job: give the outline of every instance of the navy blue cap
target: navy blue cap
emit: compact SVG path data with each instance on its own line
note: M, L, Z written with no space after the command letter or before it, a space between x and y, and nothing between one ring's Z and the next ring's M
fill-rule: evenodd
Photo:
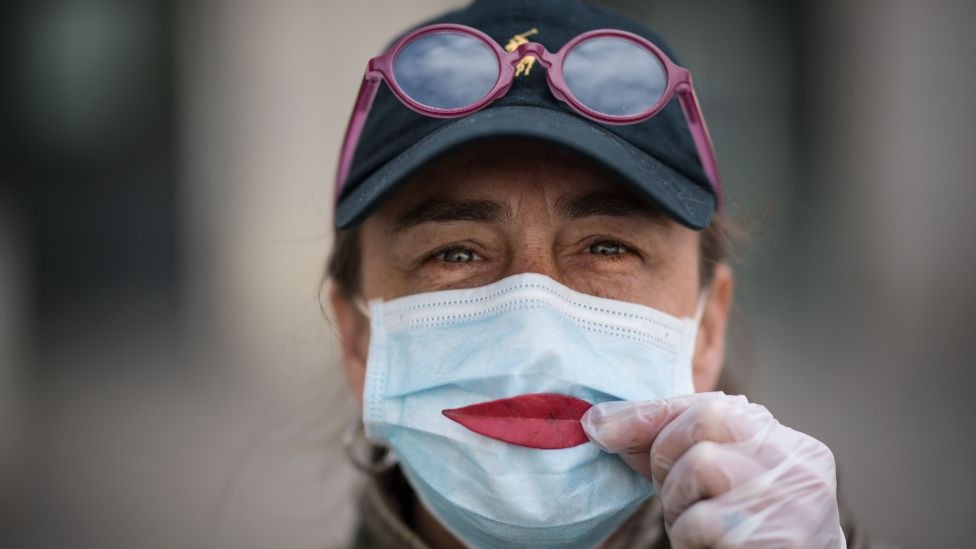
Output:
M341 230L356 226L422 168L460 148L491 140L517 138L542 141L573 151L617 179L639 197L651 201L677 221L695 230L708 226L718 201L700 162L694 142L677 98L648 120L631 125L606 125L584 118L551 94L542 66L516 79L507 94L486 108L463 118L445 119L428 117L410 110L395 97L385 84L381 85L365 125L347 180L335 210L335 223ZM534 28L539 31L530 37L553 53L577 35L590 30L610 28L628 31L650 40L677 64L676 56L660 37L641 23L606 8L574 0L478 0L467 7L422 24L457 23L477 28L503 45L514 36Z

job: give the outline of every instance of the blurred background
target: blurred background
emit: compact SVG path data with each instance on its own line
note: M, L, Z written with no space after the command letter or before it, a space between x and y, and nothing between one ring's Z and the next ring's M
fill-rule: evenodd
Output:
M366 62L398 31L461 2L444 0L276 1L48 0L6 2L0 13L0 546L9 547L340 547L350 532L359 480L340 449L341 432L355 412L335 362L332 328L319 306L318 287L331 236L331 185L337 149ZM871 538L906 547L968 546L976 505L974 381L976 274L972 217L976 200L975 4L965 0L615 0L608 3L647 21L670 42L693 73L714 138L733 212L754 229L737 265L739 322L730 364L781 421L824 440L837 455L844 498Z

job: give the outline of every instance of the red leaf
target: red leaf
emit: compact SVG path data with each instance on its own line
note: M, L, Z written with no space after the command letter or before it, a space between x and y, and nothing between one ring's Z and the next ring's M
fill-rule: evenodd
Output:
M511 444L540 449L556 449L572 447L587 442L587 437L579 420L592 405L580 399L565 395L540 393L523 395L476 404L460 408L442 410L444 415L476 433Z

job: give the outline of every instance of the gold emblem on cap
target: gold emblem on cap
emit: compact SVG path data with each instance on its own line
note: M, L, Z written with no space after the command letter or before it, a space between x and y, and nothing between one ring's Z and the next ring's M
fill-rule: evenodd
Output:
M523 33L514 35L506 44L504 48L509 53L515 52L519 46L528 43L528 37L539 33L535 27ZM523 74L528 75L532 67L536 61L536 57L529 55L519 61L516 67L515 76L517 77Z

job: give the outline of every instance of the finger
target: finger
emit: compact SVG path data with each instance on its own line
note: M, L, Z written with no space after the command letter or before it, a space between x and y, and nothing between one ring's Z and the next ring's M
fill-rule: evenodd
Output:
M693 446L675 463L661 489L660 494L666 524L670 525L689 507L701 500L721 495L740 486L762 474L764 469L751 455L734 446L724 445L708 441L704 441Z
M612 453L629 453L648 452L654 440L663 427L698 401L725 396L721 393L700 393L696 394L643 402L615 401L597 404L590 408L581 419L582 426L588 437L606 451Z
M616 453L630 466L648 480L652 480L650 460L650 447L661 428L699 399L716 397L722 393L702 393L698 394L641 402L615 401L598 404L590 408L581 419L582 426L589 438L607 452Z
M733 492L695 503L678 516L672 525L665 527L672 547L681 548L716 547L843 547L843 536L837 511L836 500L809 505L810 502L799 502L793 494L773 484L744 497Z
M703 400L695 404L660 430L651 447L651 466L653 479L660 487L666 481L668 473L678 459L695 444L705 441L722 443L747 441L775 425L775 421L764 407L749 403L745 397L723 395L724 398Z
M667 530L668 535L671 546L680 549L721 547L720 542L726 533L745 520L746 516L737 512L722 513L713 500L705 500L694 504L678 517Z

